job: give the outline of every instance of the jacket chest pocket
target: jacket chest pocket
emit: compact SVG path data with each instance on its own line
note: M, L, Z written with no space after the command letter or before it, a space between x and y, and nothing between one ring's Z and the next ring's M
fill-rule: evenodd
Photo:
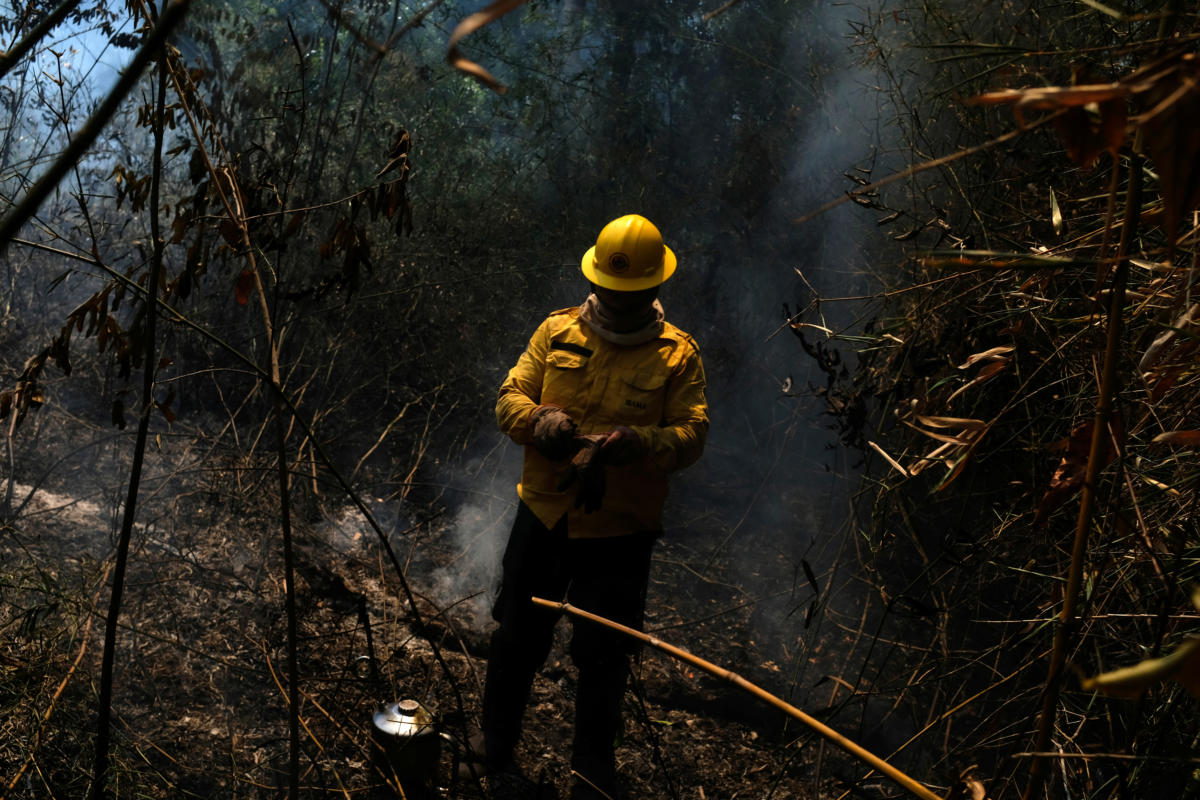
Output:
M541 398L540 403L552 403L567 408L574 404L580 406L584 404L584 395L588 373L587 367L589 358L573 352L557 350L552 350L548 355L544 372Z
M606 402L617 423L629 425L659 425L663 419L667 376L660 374L636 371L623 371L614 376L609 385Z

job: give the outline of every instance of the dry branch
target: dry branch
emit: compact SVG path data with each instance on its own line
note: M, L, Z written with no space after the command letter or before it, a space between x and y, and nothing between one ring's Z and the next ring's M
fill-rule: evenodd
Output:
M151 186L150 223L154 242L152 268L145 302L149 311L144 329L142 401L113 573L113 583L108 612L101 671L99 706L93 775L89 796L97 800L107 796L112 699L117 627L120 616L130 546L137 510L150 416L155 406L153 393L156 361L155 354L157 315L153 310L159 298L165 242L160 235L160 190L162 181L167 61L165 40L160 39L151 54L158 57L159 68L153 132L154 136L153 173ZM171 26L164 16L156 29L164 34ZM187 7L182 3L170 8L179 9ZM144 53L152 46L147 44Z
M827 740L895 781L910 793L925 800L943 800L939 796L907 774L806 713L737 674L654 637L565 603L549 601L542 598L532 597L533 603L595 622L634 638L717 677L730 682L781 710L804 724Z

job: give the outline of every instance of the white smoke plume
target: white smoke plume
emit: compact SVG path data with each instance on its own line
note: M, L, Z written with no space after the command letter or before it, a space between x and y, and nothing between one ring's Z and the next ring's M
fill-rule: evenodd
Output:
M522 462L520 449L497 431L480 437L475 448L480 455L467 459L450 474L443 477L451 499L461 501L450 509L451 516L448 525L438 538L439 558L428 579L431 598L453 618L476 632L486 630L491 624L490 610L498 587L501 559L516 508L516 489Z

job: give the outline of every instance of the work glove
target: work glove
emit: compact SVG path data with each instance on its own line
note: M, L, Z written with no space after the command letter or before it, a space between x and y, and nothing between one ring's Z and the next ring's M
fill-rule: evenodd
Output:
M559 491L564 491L576 482L579 486L574 504L575 509L582 508L586 514L600 509L606 488L605 465L601 445L605 435L576 436L573 443L578 448L571 460L570 467L557 487Z
M636 431L626 426L617 426L607 434L600 445L605 465L624 466L640 460L647 453L647 448Z
M554 461L567 460L575 450L576 423L561 407L554 405L539 405L531 414L532 441L536 449L545 457Z

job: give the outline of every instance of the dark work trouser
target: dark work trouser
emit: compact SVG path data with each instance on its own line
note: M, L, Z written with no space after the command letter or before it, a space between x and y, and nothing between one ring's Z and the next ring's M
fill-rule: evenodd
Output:
M642 626L651 552L657 531L597 539L567 539L565 518L548 530L524 503L520 504L503 561L503 583L492 614L500 625L492 636L483 706L483 724L489 767L496 770L510 763L534 676L548 655L558 614L529 602L533 595L557 602L565 598L575 606L640 630ZM569 652L579 674L572 767L596 783L609 784L614 776L613 748L620 724L620 704L625 688L629 657L637 651L637 642L606 627L576 618Z

